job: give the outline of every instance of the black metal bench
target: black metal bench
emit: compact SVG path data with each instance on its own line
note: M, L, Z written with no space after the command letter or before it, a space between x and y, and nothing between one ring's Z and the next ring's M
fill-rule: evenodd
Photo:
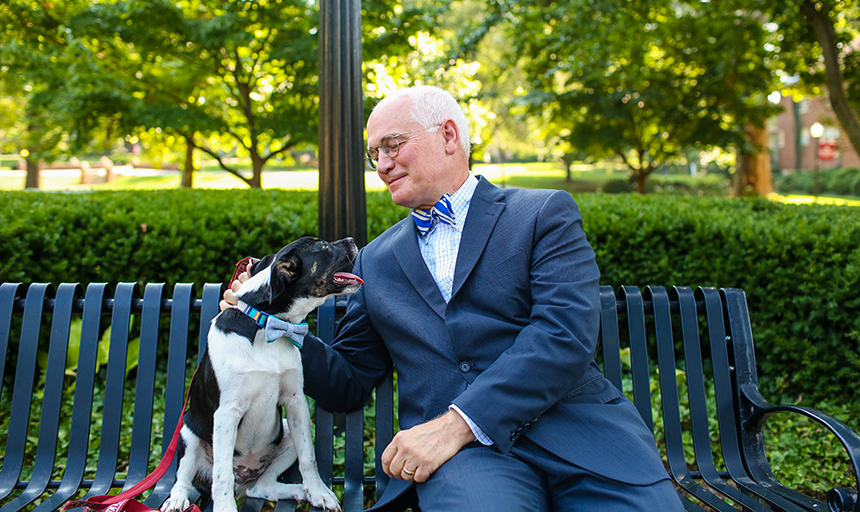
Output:
M8 414L0 483L0 512L23 510L55 511L72 496L97 495L132 486L152 470L171 439L161 439L162 430L171 435L178 418L192 364L203 350L209 321L217 314L222 285L206 284L199 299L194 284L177 284L171 296L163 284L140 285L129 283L90 286L3 283L0 287L0 347L5 357L0 377L3 386L0 414ZM771 406L758 393L753 344L745 296L741 290L621 287L617 294L609 287L602 287L602 362L607 377L619 388L631 380L634 402L648 425L653 427L650 360L658 365L667 466L688 510L860 511L857 502L858 486L831 490L826 504L781 485L771 471L765 453L762 423L775 412L794 412L809 416L834 433L844 446L856 476L860 468L860 438L847 425L817 410L794 406ZM366 432L373 432L370 446L386 446L394 434L394 385L390 378L376 391L374 406L344 415L315 410L316 446L321 476L341 493L345 512L361 511L388 483L375 454L364 452ZM342 301L331 301L319 309L316 319L318 336L331 341ZM66 375L71 323L76 317L83 319L75 377ZM177 461L146 498L145 504L157 508L170 491ZM106 326L111 326L107 369L97 372L99 341ZM716 415L722 464L715 463L708 423ZM260 512L265 502L246 499L242 511ZM691 418L682 422L679 398L688 397ZM706 405L706 387L713 381L716 408ZM686 372L686 386L679 389L675 375L682 362ZM693 458L685 456L684 431L691 431L692 447ZM295 510L295 502L279 502L275 510ZM123 414L123 401L133 408L133 415ZM126 361L137 362L133 372L127 372ZM629 369L620 355L629 351ZM89 447L97 435L101 445Z

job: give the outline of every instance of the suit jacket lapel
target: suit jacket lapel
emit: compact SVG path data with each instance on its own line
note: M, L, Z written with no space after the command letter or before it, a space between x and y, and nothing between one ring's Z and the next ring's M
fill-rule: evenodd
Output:
M503 200L505 196L503 191L490 183L484 177L479 177L479 181L471 201L458 252L453 283L452 298L457 293L471 272L485 248L489 238L505 206ZM432 275L430 279L432 283Z
M447 305L438 289L435 281L430 273L418 247L417 230L413 221L409 217L401 223L400 228L393 241L392 246L395 257L412 285L425 301L440 317L444 317L444 312Z

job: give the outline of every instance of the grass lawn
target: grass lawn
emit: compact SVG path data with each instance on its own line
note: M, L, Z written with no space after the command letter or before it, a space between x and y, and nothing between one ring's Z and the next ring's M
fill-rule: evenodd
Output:
M550 188L565 189L574 192L594 192L609 179L625 180L628 174L623 170L586 166L578 166L573 170L570 182L566 182L563 170L555 163L502 164L476 164L474 172L501 186L536 188ZM179 188L180 172L124 168L119 168L118 175L109 183L80 185L80 172L73 170L43 170L41 188L45 190L99 190L122 189L152 189ZM295 170L281 170L265 171L263 175L263 187L314 190L318 187L318 175L316 169L306 168ZM196 172L195 178L195 188L245 188L246 184L226 171L212 169ZM22 172L3 170L0 174L0 189L11 190L24 188L24 176ZM382 190L384 185L374 172L367 172L365 181L367 190ZM715 177L699 178L711 182Z
M476 164L473 170L499 186L511 187L562 189L575 193L598 192L609 181L625 181L628 177L626 170L612 167L574 166L570 181L566 181L564 172L557 163L513 163L509 164ZM41 178L41 190L67 190L72 191L146 189L174 189L179 187L180 171L141 169L135 170L129 167L119 167L114 180L108 183L80 185L80 171L74 170L43 170ZM294 170L277 169L263 173L263 187L303 190L316 190L318 186L318 173L313 167ZM650 182L671 191L672 187L683 186L690 188L687 193L695 193L697 188L707 190L709 195L720 194L725 187L725 178L715 175L693 177L686 175L666 175L656 174L649 178ZM213 188L217 189L246 188L245 183L224 170L206 170L195 173L194 188ZM25 176L22 172L5 169L0 170L0 190L23 190ZM818 203L860 206L860 200L852 197L818 197ZM804 204L816 202L813 196L795 195L777 196L773 199L796 204ZM366 172L365 177L365 190L384 190L384 185L374 172ZM668 179L672 185L664 186Z

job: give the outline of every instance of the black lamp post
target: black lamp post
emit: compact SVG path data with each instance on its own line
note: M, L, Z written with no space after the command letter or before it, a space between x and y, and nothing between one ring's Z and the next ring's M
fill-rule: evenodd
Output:
M319 120L319 148L318 231L321 238L332 240L352 236L360 248L367 244L367 234L363 128L361 22L360 0L320 0L319 61L319 93L320 97Z

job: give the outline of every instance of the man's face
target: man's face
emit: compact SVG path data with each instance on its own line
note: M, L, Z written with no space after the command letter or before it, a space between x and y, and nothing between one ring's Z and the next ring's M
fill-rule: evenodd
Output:
M375 109L369 118L367 126L368 147L377 148L385 137L411 132L407 135L398 138L400 145L396 156L392 158L380 150L377 165L377 173L387 187L395 204L411 208L429 208L444 194L448 179L445 169L445 149L444 140L439 130L426 129L412 120L410 114L411 100L406 97L400 97Z

